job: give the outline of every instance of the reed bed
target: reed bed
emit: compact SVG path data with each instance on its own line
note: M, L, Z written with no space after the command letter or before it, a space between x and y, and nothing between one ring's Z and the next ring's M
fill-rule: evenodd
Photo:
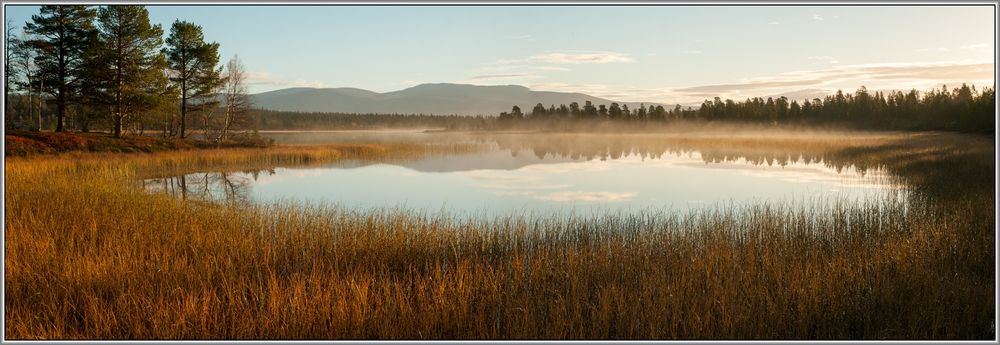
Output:
M278 164L314 164L343 159L371 160L468 150L467 146L331 145L319 147L282 147L260 150L233 149L139 155L82 154L7 160L6 167L6 253L5 338L9 339L993 339L995 248L993 191L967 195L944 206L893 199L857 204L817 202L806 208L772 204L707 208L679 214L648 212L564 218L517 216L472 219L394 210L351 210L328 205L292 203L211 203L147 193L130 181L155 174Z

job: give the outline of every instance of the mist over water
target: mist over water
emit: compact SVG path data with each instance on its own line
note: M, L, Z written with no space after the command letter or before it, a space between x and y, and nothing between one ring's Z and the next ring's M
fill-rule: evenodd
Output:
M268 133L280 143L477 143L482 149L471 153L426 156L418 159L371 162L345 161L316 168L277 167L261 171L198 173L145 180L144 184L150 191L162 191L187 197L258 202L291 201L335 204L354 209L387 208L406 209L431 214L444 213L455 216L497 216L521 214L552 215L588 215L627 212L687 211L694 208L736 206L763 202L784 207L799 207L828 201L847 202L875 201L905 193L895 178L880 169L824 160L829 154L811 147L755 147L751 144L735 145L728 141L721 152L713 140L690 142L679 140L663 141L660 136L507 134L473 134L371 131L367 132Z

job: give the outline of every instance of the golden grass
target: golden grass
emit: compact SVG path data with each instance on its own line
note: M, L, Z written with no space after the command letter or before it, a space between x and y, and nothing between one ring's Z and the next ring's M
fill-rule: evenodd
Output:
M891 200L863 205L824 203L801 209L768 204L706 209L685 214L639 214L560 219L522 217L464 220L389 210L359 212L320 205L187 202L161 194L149 194L130 181L149 175L203 170L319 163L340 159L377 159L464 150L465 146L421 146L384 144L218 150L140 155L79 154L6 161L6 339L500 339L991 339L994 334L994 217L992 191L966 196L945 206Z

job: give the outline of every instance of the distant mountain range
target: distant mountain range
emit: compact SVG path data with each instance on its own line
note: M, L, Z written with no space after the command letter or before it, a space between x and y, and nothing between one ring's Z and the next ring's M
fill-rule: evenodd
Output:
M313 112L427 114L444 115L483 115L494 116L504 111L509 112L514 105L518 105L523 113L528 114L536 104L541 103L547 108L551 105L569 104L576 101L582 107L587 100L597 105L602 104L609 105L615 101L578 93L535 91L523 86L512 85L500 86L487 86L441 83L439 84L423 84L397 91L381 93L355 88L291 88L261 93L253 95L256 106L265 109L283 111ZM635 109L640 103L616 102ZM646 102L647 106L656 103Z

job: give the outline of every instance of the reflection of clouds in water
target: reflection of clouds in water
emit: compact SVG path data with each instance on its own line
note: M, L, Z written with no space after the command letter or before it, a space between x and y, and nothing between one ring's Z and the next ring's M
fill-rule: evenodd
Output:
M537 194L535 191L517 191L505 190L501 190L499 191L494 191L493 194L497 196L518 196L529 197L533 196Z
M595 192L573 191L559 191L537 196L536 198L542 200L561 202L583 201L602 202L617 202L629 200L634 197L637 193L633 192Z
M570 174L582 172L592 172L615 171L620 167L632 167L646 169L675 169L680 167L695 169L717 169L728 170L740 175L782 180L788 182L807 184L821 183L834 187L844 187L864 189L896 189L895 184L885 180L886 174L880 171L868 171L863 174L852 167L839 170L815 162L809 163L801 159L788 161L784 164L756 164L744 158L726 162L705 162L699 153L689 154L677 155L666 154L659 159L647 160L638 155L626 155L616 160L603 160L595 159L579 162L548 164L534 164L512 171L491 171L487 174L482 173L472 176L480 179L489 177L494 183L476 185L476 187L486 190L497 196L523 197L553 202L609 202L632 201L638 193L630 192L587 191L574 191L574 185L557 183L559 180L548 183L537 182L541 180L561 179L558 174ZM840 188L827 189L827 193L842 193ZM703 204L704 200L693 200L688 203ZM563 191L545 193L552 189L567 189ZM529 175L516 175L523 172Z
M674 165L695 168L733 170L744 176L748 176L768 178L778 178L787 182L800 183L820 183L861 188L880 189L899 189L904 187L888 180L890 175L881 171L869 170L863 174L852 167L844 168L839 172L834 168L817 163L794 162L784 166L776 165L755 165L743 159L734 162L716 163L692 162L678 162Z
M816 183L824 183L832 185L860 189L889 190L901 190L905 189L905 185L875 178L870 179L866 178L851 178L840 176L793 176L781 178L785 181L795 183L809 184ZM773 175L766 175L762 174L756 176L773 177Z
M541 194L537 191L533 190L494 190L493 195L500 196L527 197L539 200L555 202L619 202L628 201L638 194L634 192L598 192L576 191L566 191L552 192Z
M487 184L476 184L475 187L487 190L496 196L523 197L552 202L615 202L626 201L634 197L638 193L630 192L619 193L615 192L562 191L552 192L544 192L559 189L569 189L575 186L571 184L559 183L539 183L554 174L611 171L606 162L594 161L574 163L530 165L514 171L487 171L465 172L457 173L463 176L479 180L488 180L492 182ZM521 173L527 173L530 175L516 175Z
M457 175L479 180L483 180L501 182L518 182L539 181L544 179L544 176L532 175L511 175L498 171L492 171L477 170L473 171L456 172Z
M568 184L551 184L529 185L516 185L494 184L481 184L475 186L483 189L502 190L544 190L559 189L568 188L572 186Z
M555 174L578 172L592 172L609 171L610 169L606 161L590 160L592 161L551 164L542 164L530 165L519 169L520 171L536 173Z
M254 181L253 183L257 185L265 185L273 183L276 181L292 178L301 178L321 176L325 173L329 173L327 169L300 169L276 168L274 174L267 173L266 171L263 171L254 179L251 174L241 173L240 174Z

